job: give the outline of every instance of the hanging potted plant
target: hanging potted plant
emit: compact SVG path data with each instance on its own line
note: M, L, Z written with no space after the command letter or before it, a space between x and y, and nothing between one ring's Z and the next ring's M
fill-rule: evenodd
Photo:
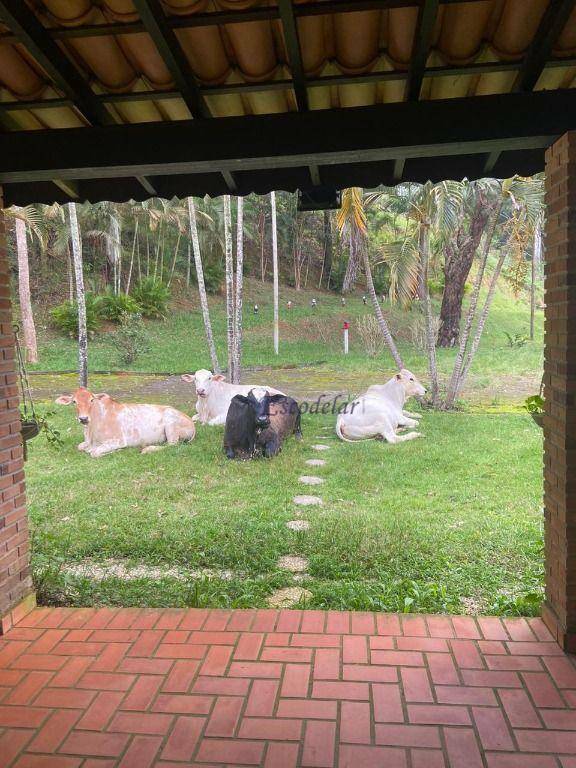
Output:
M540 389L539 394L530 396L525 400L524 407L531 416L536 424L541 428L543 427L544 413L544 399L543 395L544 389L544 383L542 379L542 383Z

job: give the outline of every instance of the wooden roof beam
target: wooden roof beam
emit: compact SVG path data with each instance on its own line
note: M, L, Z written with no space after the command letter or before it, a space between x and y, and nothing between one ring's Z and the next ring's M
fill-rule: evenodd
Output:
M278 0L278 4L282 26L292 77L294 91L299 112L304 112L308 110L308 98L305 75L302 60L301 50L296 20L292 0Z
M411 60L405 95L406 101L415 101L419 100L428 57L432 42L432 37L437 18L439 6L439 0L423 0L419 10L417 24L415 29Z

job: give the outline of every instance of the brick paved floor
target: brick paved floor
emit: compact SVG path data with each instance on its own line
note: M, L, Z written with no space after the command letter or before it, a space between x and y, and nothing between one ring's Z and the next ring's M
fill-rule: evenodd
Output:
M331 768L576 768L576 667L556 646L540 620L369 614L340 612L98 609L56 609L36 609L0 640L0 765L21 768L131 768L202 766L243 766Z

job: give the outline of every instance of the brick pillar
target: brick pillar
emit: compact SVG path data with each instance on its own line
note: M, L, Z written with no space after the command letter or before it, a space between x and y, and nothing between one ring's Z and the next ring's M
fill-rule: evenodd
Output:
M543 618L563 648L576 653L576 132L570 132L561 137L546 153L546 194L547 212L545 278L545 388L546 410L544 421L544 475L546 600L543 610Z
M29 547L29 535L26 505L20 418L18 403L18 384L16 371L12 311L10 297L9 273L0 187L0 635L33 605L33 591L30 568Z

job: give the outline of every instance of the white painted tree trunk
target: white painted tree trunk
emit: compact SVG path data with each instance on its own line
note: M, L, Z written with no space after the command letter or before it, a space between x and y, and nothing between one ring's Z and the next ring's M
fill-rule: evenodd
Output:
M231 209L231 200L229 195L223 196L224 214L225 256L226 309L227 331L228 371L229 381L233 382L235 378L234 337L234 276L232 230Z
M243 322L242 324L243 300L243 260L244 254L243 243L243 197L237 197L237 232L236 255L236 284L235 297L234 328L234 383L240 383L241 377L242 339Z
M20 307L24 344L27 362L38 363L37 339L32 307L29 279L29 260L26 227L26 222L16 217L15 221L18 268L18 282Z
M138 226L139 222L136 217L132 249L126 288L126 294L129 294L131 283L133 270L134 260L137 245L138 231Z
M270 192L272 227L272 247L273 269L273 290L274 312L274 325L273 329L274 347L275 354L279 355L279 283L278 260L277 225L276 210L276 203L275 192Z
M212 367L212 370L218 374L221 370L219 364L211 324L203 271L197 226L196 211L193 197L188 197L188 205L189 223L197 277L198 288L202 314Z
M121 232L119 220L117 215L113 212L110 219L110 239L111 237L110 250L111 258L113 262L114 272L114 292L116 295L120 293L121 273L122 266L121 263Z
M87 388L88 380L88 346L86 320L86 310L82 255L82 244L77 217L76 204L70 202L68 206L72 252L76 284L76 298L78 310L78 347L79 369L79 385Z

